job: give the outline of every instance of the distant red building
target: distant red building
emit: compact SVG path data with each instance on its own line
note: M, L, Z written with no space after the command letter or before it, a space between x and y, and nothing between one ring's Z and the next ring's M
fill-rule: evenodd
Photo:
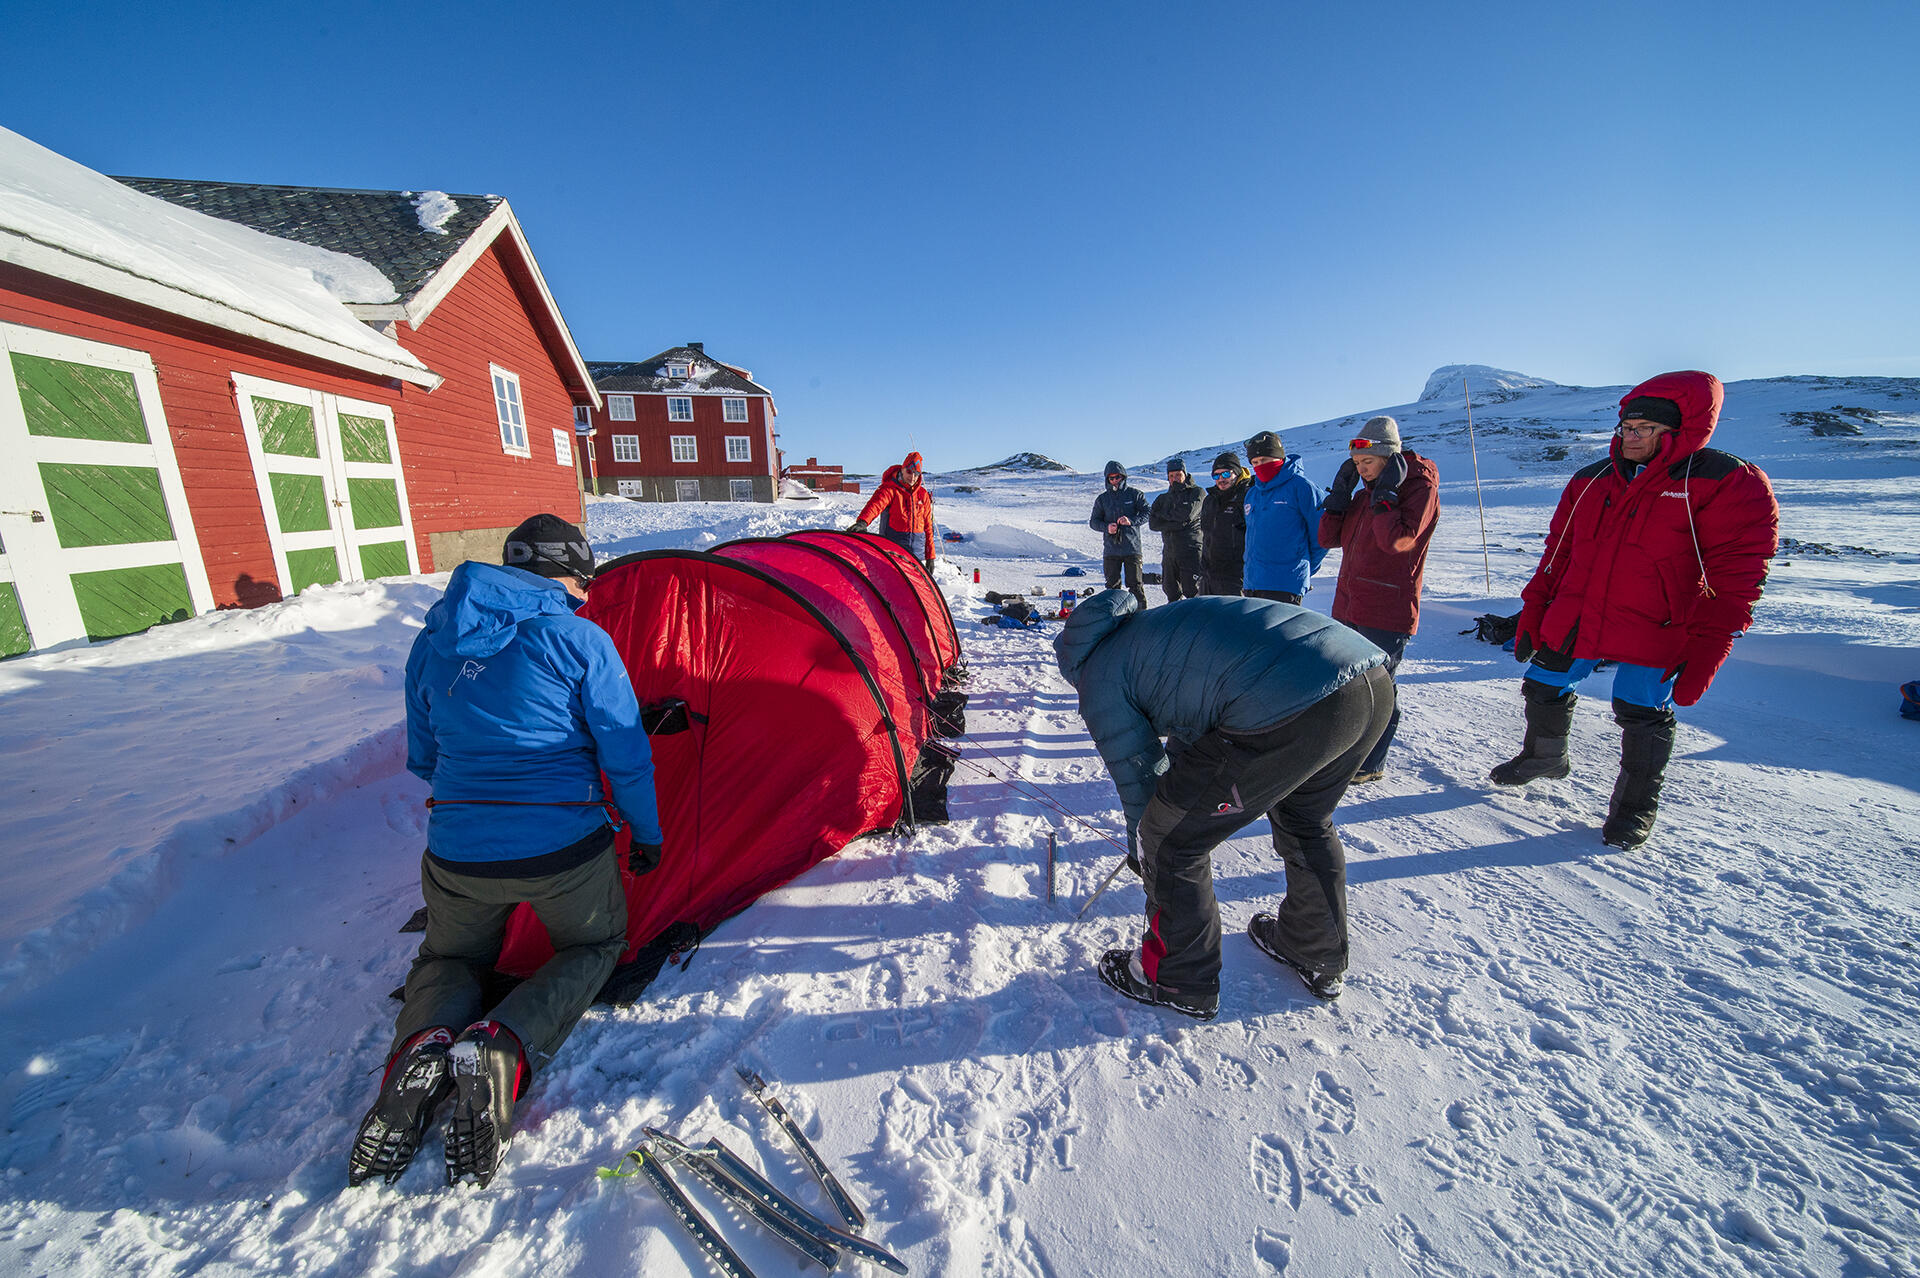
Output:
M786 478L802 483L810 489L823 492L860 493L859 482L845 480L842 466L834 465L821 465L816 458L809 457L804 465L794 465L787 467L784 473Z
M781 460L773 427L777 412L771 392L754 382L749 371L719 362L706 354L703 343L691 342L636 362L589 362L588 366L603 402L584 416L591 426L592 483L596 492L653 501L774 501Z

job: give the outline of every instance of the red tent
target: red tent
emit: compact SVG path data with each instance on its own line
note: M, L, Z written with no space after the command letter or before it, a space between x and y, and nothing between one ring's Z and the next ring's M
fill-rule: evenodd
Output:
M653 874L628 880L629 948L622 962L650 979L665 952L645 953L663 935L683 945L863 834L944 819L944 787L952 756L935 738L959 732L964 696L948 687L964 678L955 629L941 594L916 559L882 537L810 530L781 538L734 541L707 552L654 550L620 558L598 572L581 613L607 630L622 655L649 728L666 854ZM509 975L530 975L552 952L544 927L524 906L510 922L498 968ZM608 986L628 997L638 992L632 971L623 971Z

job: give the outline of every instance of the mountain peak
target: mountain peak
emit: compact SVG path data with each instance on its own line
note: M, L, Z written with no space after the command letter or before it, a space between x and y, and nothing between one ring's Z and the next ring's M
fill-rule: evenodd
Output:
M1072 472L1072 467L1041 454L1030 452L1021 452L995 463L970 469L967 473L976 473L996 470L1018 471Z
M1444 365L1432 373L1419 397L1419 401L1460 400L1464 397L1463 385L1477 397L1506 398L1495 393L1558 386L1555 382L1507 370L1484 365Z

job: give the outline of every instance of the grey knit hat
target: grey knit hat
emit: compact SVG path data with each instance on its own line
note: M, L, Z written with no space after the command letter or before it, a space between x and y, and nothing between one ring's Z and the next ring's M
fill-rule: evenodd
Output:
M1359 430L1350 442L1350 453L1354 456L1373 456L1387 458L1402 451L1398 422L1391 416L1381 415L1369 419Z

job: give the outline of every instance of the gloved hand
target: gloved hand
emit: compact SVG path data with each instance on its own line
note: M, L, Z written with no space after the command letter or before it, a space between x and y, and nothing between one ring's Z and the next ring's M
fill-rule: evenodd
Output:
M1514 651L1516 659L1523 664L1529 662L1536 649L1536 645L1533 636L1524 630L1516 630Z
M1690 638L1678 663L1664 673L1663 679L1674 682L1673 697L1678 706L1692 706L1701 698L1731 650L1733 636L1696 636Z
M934 571L936 562L936 558L932 555L928 555L924 561L927 572L931 575Z
M1545 606L1523 605L1516 627L1514 652L1517 660L1524 664L1530 661L1538 647L1538 634L1544 619Z
M1408 466L1403 454L1395 453L1387 459L1380 473L1369 486L1373 506L1389 508L1397 504L1399 487L1404 483L1408 472Z
M656 869L660 863L663 853L663 845L643 843L636 841L630 844L628 856L628 869L634 876L642 876Z
M860 520L855 520L846 531L856 533L866 533L870 530L867 522Z
M1350 506L1354 489L1360 478L1354 462L1349 458L1339 468L1323 505L1324 510L1337 514L1344 514Z

